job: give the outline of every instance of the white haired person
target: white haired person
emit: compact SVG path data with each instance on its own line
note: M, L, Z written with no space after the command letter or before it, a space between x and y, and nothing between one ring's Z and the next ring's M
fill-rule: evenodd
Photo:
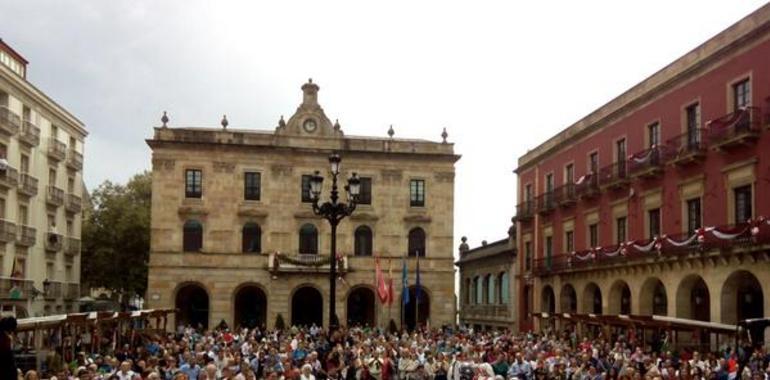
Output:
M300 380L314 380L317 378L313 375L312 370L312 366L309 364L305 364L301 367Z

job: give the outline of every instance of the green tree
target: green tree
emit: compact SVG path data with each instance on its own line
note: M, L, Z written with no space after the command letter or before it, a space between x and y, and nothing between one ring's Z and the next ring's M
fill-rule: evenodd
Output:
M133 177L124 185L105 181L92 192L90 205L84 213L84 218L82 236L83 244L81 266L81 277L84 285L90 287L103 287L121 295L124 302L134 295L144 296L147 286L147 268L149 257L151 194L151 173L146 171Z

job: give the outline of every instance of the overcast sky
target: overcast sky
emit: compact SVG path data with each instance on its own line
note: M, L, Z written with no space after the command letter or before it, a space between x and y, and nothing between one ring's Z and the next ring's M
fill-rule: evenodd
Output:
M290 116L301 100L300 86L310 77L322 87L318 98L331 120L338 118L346 134L384 136L392 123L397 136L439 140L443 126L462 157L456 167L455 238L467 235L472 246L504 237L514 213L516 161L522 154L761 6L765 1L750 0L602 1L343 1L242 1L135 1L3 0L0 4L0 36L29 60L28 79L82 120L90 132L86 145L85 180L90 189L105 180L121 181L150 166L150 152L144 141L167 109L173 126L217 126L222 114L227 114L232 128L273 129L280 115Z

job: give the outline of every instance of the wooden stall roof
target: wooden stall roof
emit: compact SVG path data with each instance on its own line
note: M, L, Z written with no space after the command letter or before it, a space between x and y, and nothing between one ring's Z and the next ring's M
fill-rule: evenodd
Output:
M597 325L624 326L638 326L648 328L658 328L685 331L691 331L699 329L703 329L718 333L731 334L737 331L737 325L727 324L656 315L608 315L565 313L556 313L539 312L531 314L535 317L543 319L553 318Z
M121 319L130 319L146 317L162 317L168 314L175 312L175 309L150 309L128 312L99 312L79 313L55 315L40 317L34 317L19 319L17 322L17 331L21 332L44 328L53 328L65 324L78 324L95 323L105 321L111 321Z

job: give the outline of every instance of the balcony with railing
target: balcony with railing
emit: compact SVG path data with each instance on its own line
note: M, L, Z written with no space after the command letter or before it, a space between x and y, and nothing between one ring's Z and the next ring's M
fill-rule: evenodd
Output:
M575 183L568 183L558 187L554 189L555 200L557 204L561 207L566 208L575 205L577 200L577 196L575 187Z
M65 254L69 256L75 256L79 254L81 250L81 240L76 238L71 237L67 237L66 240Z
M31 280L26 280L4 277L0 277L0 299L13 300L25 300L32 297L33 281Z
M701 128L681 134L671 139L666 142L666 150L668 153L667 161L679 166L684 166L703 161L706 155L707 147L705 140L705 131Z
M4 219L0 219L0 242L5 243L14 242L16 238L17 227L15 223Z
M15 135L19 130L21 126L21 117L17 114L4 105L0 105L0 132L10 135Z
M598 183L598 175L591 173L581 177L575 182L575 191L578 199L587 200L592 199L600 195L600 191Z
M79 298L80 296L80 284L76 283L66 283L65 285L65 289L64 296L65 300L75 300Z
M16 238L16 244L20 246L29 247L34 246L36 242L36 228L24 225L19 225L18 232Z
M79 196L72 194L67 194L66 199L65 208L67 212L74 213L79 213L82 209L82 200Z
M761 116L760 109L756 107L747 107L707 122L709 143L712 147L722 150L727 150L737 148L754 144L759 137L761 130Z
M331 260L329 255L309 254L294 254L270 253L267 264L269 271L273 273L285 272L296 273L329 273ZM347 256L342 256L342 260L337 263L339 272L343 274L348 271L348 263Z
M646 149L631 156L628 161L628 166L631 176L650 179L655 178L663 174L665 166L665 158L666 146L653 146L653 147Z
M47 151L48 157L56 161L61 161L66 159L67 155L67 149L66 144L52 137L48 139L48 147Z
M34 177L27 173L21 173L19 176L19 181L17 191L20 194L30 197L37 195L38 191L38 178Z
M553 191L547 191L537 197L536 196L537 211L539 214L544 215L551 213L556 207L555 197Z
M54 253L61 251L63 247L63 236L57 233L47 232L45 235L45 249L47 252Z
M56 207L61 207L64 203L65 194L63 190L57 187L53 186L48 186L47 191L46 202L50 205Z
M66 164L70 168L77 171L82 170L83 166L83 157L82 153L78 152L75 149L71 148L68 151Z
M528 200L523 202L516 205L516 219L519 221L527 221L531 220L534 216L534 201Z
M0 188L7 189L17 187L19 178L17 170L5 164L5 166L0 168Z
M63 286L62 282L56 281L49 281L47 289L44 289L45 293L44 294L45 299L52 300L57 299L61 297L63 292Z
M630 179L628 167L628 162L624 159L603 168L599 172L599 186L602 188L615 190L627 187L630 183Z
M34 124L30 121L26 120L22 123L20 133L18 138L21 143L25 144L29 147L35 147L39 145L40 141L40 129Z
M544 275L580 270L599 268L615 265L626 265L640 260L673 258L708 252L716 252L720 254L727 254L736 249L745 249L751 247L766 247L770 242L770 223L766 220L762 219L751 223L741 223L700 229L693 233L683 233L671 235L665 235L651 239L644 239L557 255L550 258L540 258L535 260L533 274Z

